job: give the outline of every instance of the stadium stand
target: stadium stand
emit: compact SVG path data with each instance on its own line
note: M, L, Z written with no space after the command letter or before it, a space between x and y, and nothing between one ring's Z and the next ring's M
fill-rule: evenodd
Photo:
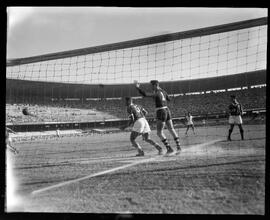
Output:
M15 124L19 123L34 122L66 122L64 121L73 122L94 121L120 118L123 119L127 116L123 100L119 99L113 100L108 100L102 99L102 100L72 101L54 101L48 102L45 104L24 102L26 103L6 103L6 122ZM262 108L266 108L266 87L261 88L256 88L232 91L203 94L177 96L173 98L169 105L170 108L174 117L184 116L188 111L195 115L222 113L226 112L228 106L230 101L230 95L234 93L242 104L244 109ZM139 98L134 100L134 102L145 107L149 112L148 117L155 117L155 112L152 98ZM28 107L31 112L35 113L38 117L25 116L21 113L22 107Z

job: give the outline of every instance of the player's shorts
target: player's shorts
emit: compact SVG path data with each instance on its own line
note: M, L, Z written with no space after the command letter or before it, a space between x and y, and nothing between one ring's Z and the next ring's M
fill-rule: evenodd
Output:
M229 117L229 124L234 124L238 125L244 123L242 121L242 117L239 115L232 115L230 116Z
M156 119L161 121L164 122L165 122L172 119L171 113L169 109L170 108L161 108L163 109L158 109L156 112Z
M193 125L193 122L187 122L188 127L189 126Z
M149 125L146 119L144 118L138 118L140 119L136 120L133 126L132 131L140 133L149 133L151 130Z

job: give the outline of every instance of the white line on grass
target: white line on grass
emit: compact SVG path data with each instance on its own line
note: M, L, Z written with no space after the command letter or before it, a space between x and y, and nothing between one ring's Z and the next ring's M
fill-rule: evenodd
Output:
M37 190L33 191L32 193L33 195L36 194L49 190L73 183L77 182L90 178L102 175L113 172L119 170L124 169L129 167L134 166L138 164L150 162L156 159L161 156L156 156L151 158L138 161L125 165L118 167L103 171L93 174L87 176L72 180L64 182L51 186L47 187Z
M37 190L34 191L30 194L35 195L49 190L67 185L81 181L87 179L98 176L110 173L130 167L134 166L139 164L146 163L157 160L157 159L163 157L161 156L156 156L150 158L137 161L121 166L107 170L92 174L91 174L87 176L72 180L67 181L54 185ZM214 144L215 143L220 141L220 139L216 140L215 140L207 142L202 144L194 145L194 147L201 147ZM189 148L184 151L187 151L191 148ZM181 157L181 154L180 155Z
M198 151L199 149L200 148L211 145L224 140L225 139L217 139L215 140L214 140L200 144L198 144L192 145L192 146L182 150L182 152L190 152L194 150L194 151Z

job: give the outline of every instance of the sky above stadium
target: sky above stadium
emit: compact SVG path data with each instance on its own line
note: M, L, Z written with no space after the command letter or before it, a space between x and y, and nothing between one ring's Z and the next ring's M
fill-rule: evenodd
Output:
M156 8L129 8L107 7L8 7L7 12L8 20L7 59L20 58L82 48L135 39L176 32L223 24L267 16L267 9L257 8Z

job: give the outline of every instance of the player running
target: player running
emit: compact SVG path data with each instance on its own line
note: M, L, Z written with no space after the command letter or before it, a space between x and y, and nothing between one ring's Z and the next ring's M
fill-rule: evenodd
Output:
M181 150L179 139L179 138L174 128L172 121L171 113L167 105L167 101L171 101L166 91L159 87L159 82L156 80L151 80L150 82L152 86L153 91L152 93L148 93L144 91L140 88L140 84L136 81L135 82L136 87L140 94L144 96L145 97L152 97L155 101L156 112L157 126L157 135L158 135L165 146L167 150L167 154L171 154L175 152L174 151L171 147L163 131L165 124L176 142L177 148L176 154L179 154Z
M127 111L129 115L130 120L126 126L121 128L123 129L133 124L132 132L131 132L130 136L130 140L133 146L138 150L138 154L135 156L144 156L144 152L141 147L136 141L136 138L141 135L143 136L143 140L154 146L158 151L158 154L161 155L163 154L161 146L157 143L156 143L150 138L150 134L151 130L149 125L146 119L145 120L145 116L148 112L145 109L138 105L134 104L131 97L126 97L126 101Z
M186 117L187 123L187 128L185 134L187 137L187 133L189 129L189 127L191 127L193 131L193 134L195 134L194 128L193 117L189 111Z
M9 134L12 133L16 134L15 133L15 132L9 128L6 127L6 135L5 140L6 148L12 152L12 153L17 154L19 153L17 149L16 148L12 146L12 140Z
M242 141L243 139L244 141L244 131L242 127L242 117L241 117L243 113L242 107L240 103L236 100L236 96L235 95L231 95L231 98L232 102L229 106L229 112L230 116L229 117L229 121L230 127L228 136L227 140L230 141L231 141L231 134L233 130L235 124L238 125L240 132Z

